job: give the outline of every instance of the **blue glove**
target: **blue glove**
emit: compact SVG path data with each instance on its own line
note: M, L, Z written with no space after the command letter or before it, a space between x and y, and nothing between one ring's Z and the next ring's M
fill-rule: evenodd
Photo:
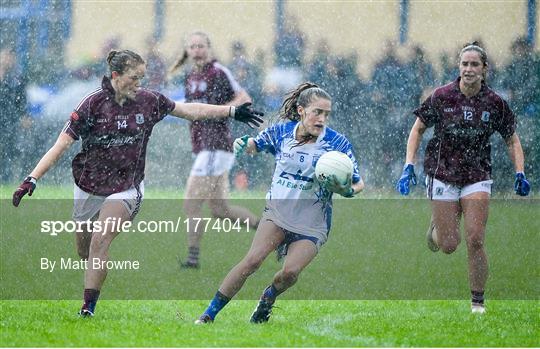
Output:
M397 184L396 189L401 195L408 195L410 191L410 184L411 182L413 186L417 184L416 176L414 170L414 165L410 164L406 164L403 169L402 175L401 176Z
M345 183L340 183L335 175L330 175L323 183L323 185L327 190L341 195L345 197L349 198L354 196L354 191L352 187L352 176L348 175Z
M244 153L248 145L249 135L245 135L241 137L236 139L233 143L233 150L236 157L238 157L243 153Z
M523 172L517 172L515 176L514 189L516 194L522 196L526 196L529 194L530 190L530 185L525 176Z

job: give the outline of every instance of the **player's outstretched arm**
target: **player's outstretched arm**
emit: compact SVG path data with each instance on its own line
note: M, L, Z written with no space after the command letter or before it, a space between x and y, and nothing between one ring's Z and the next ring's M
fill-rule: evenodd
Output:
M227 118L229 117L246 124L251 127L259 127L263 120L264 113L255 110L251 107L251 103L245 103L237 107L233 106L225 106L197 103L176 103L175 107L170 114L174 116L190 120L217 119Z
M40 160L34 169L26 179L21 184L14 193L12 203L17 208L22 198L23 198L27 193L30 197L35 189L37 180L43 176L61 157L67 149L69 149L75 141L72 137L62 131L55 143Z

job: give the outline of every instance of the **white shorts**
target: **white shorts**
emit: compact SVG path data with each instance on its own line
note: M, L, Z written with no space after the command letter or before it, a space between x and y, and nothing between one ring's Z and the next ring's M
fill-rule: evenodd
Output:
M219 176L230 170L234 164L235 157L233 153L221 150L217 150L213 151L204 150L197 154L190 173L190 176Z
M429 184L430 178L428 175L426 178L427 193L427 197L432 200L449 201L459 201L459 199L476 192L486 192L491 195L491 187L494 180L489 180L478 182L465 186L461 188L454 185L448 184L445 183L436 179L433 179L432 188L432 195L430 198L430 186Z
M318 252L323 243L324 245L328 238L328 233L327 229L317 229L312 227L308 228L303 228L298 226L292 226L286 222L280 214L267 205L264 210L261 218L261 222L266 221L270 221L283 230L286 236L287 232L295 235L295 239L288 242L293 242L297 240L307 239L315 243Z
M74 203L73 214L72 216L74 221L88 221L96 218L101 208L106 200L121 200L129 214L131 219L133 219L140 209L144 194L144 182L141 182L137 188L133 187L125 191L105 196L92 195L82 190L76 185L74 185Z

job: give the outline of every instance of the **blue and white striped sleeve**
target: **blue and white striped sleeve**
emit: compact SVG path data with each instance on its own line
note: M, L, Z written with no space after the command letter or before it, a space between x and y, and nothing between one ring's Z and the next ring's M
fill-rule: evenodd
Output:
M361 179L359 172L359 166L353 151L352 144L348 141L346 137L340 134L339 140L336 145L336 150L337 150L347 155L351 159L353 164L353 168L352 183L358 183Z
M278 147L279 139L278 141L279 131L280 125L275 125L265 129L258 134L254 139L255 144L258 152L262 152L264 151L276 155Z

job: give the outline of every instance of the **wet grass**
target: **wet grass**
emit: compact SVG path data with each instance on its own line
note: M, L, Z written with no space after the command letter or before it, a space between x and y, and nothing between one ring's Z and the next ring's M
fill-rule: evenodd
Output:
M26 347L268 347L538 347L540 343L538 301L491 301L488 313L481 315L470 314L468 302L462 301L281 301L268 324L254 325L247 321L254 305L254 301L233 301L218 317L215 323L201 326L194 326L193 322L207 302L200 301L104 301L99 304L99 315L90 319L78 318L75 313L79 303L74 301L1 301L1 346Z
M72 234L64 233L54 236L38 231L42 220L69 220L72 207L71 188L56 189L45 186L17 209L11 207L9 200L1 200L0 249L0 346L121 347L215 347L271 347L402 347L540 347L539 289L540 273L538 254L540 223L536 218L539 207L539 200L492 200L486 240L490 266L490 276L486 292L488 313L483 316L470 315L465 247L450 256L427 251L424 235L429 219L428 200L360 199L335 201L333 228L329 240L313 263L305 270L297 284L280 298L270 322L264 325L251 325L248 321L257 299L280 265L272 255L246 283L243 289L210 326L194 327L193 322L204 309L229 269L245 254L251 242L253 231L206 232L201 251L201 270L179 270L177 259L185 257L185 231L181 229L169 232L120 234L111 247L111 260L139 260L141 270L112 270L109 274L94 319L80 319L76 316L82 292L82 270L40 270L40 259L76 258ZM137 221L174 219L182 215L177 193L149 191ZM237 202L259 213L265 205L260 192L239 198ZM11 188L1 187L0 193L5 199Z

